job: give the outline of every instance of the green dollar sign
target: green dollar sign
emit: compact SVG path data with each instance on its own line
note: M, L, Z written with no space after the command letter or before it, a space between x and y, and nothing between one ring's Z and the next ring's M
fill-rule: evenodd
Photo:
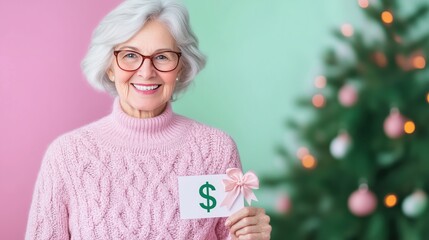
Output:
M210 196L209 190L216 190L215 187L207 182L201 186L199 190L199 194L204 198L207 199L207 204L201 203L200 204L201 207L207 210L207 212L208 212L216 206L216 200L214 197ZM207 190L204 192L205 188Z

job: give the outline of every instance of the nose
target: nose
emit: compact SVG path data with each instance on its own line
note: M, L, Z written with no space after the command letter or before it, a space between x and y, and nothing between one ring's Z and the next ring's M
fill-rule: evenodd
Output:
M150 79L155 76L156 72L154 67L152 64L151 59L147 58L146 60L145 58L140 68L138 69L137 74L143 78L146 79Z

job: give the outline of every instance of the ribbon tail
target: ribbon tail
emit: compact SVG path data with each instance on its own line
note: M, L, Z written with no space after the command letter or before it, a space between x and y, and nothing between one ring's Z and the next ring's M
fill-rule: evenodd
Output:
M254 201L258 201L258 200L255 195L252 191L252 190L249 189L245 189L244 192L244 196L246 200L250 207L251 203L251 201L254 200Z
M228 193L225 198L222 202L220 206L226 206L230 210L237 198L240 193L241 192L237 189L239 188L235 188L235 189Z

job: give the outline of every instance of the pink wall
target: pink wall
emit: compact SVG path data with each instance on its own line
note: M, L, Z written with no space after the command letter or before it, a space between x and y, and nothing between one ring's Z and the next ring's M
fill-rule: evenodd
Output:
M80 62L86 52L92 31L104 15L121 0L78 0L68 1L46 0L32 1L14 0L12 1L0 1L0 239L23 239L33 189L38 170L45 150L52 140L63 133L97 119L110 112L112 98L104 93L97 93L88 86L80 70Z

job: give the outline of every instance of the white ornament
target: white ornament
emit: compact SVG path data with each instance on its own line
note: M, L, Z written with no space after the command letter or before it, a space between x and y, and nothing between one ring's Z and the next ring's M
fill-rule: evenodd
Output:
M402 205L402 209L405 215L409 217L417 217L423 213L426 208L427 204L427 197L425 193L421 190L418 190L413 193L405 198Z
M333 156L338 159L340 159L344 157L347 153L349 149L351 144L351 140L349 135L346 133L341 133L331 142L330 147L330 151L332 155Z

